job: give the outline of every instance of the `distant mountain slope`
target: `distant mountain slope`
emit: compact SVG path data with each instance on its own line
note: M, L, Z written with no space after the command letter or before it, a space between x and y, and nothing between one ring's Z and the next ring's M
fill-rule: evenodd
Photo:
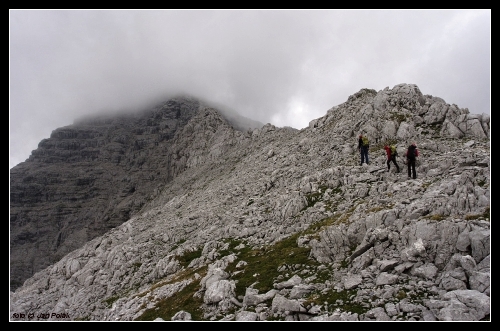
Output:
M198 100L187 97L172 99L148 111L110 116L98 116L78 120L75 124L54 130L49 138L41 141L28 160L10 170L10 254L11 288L15 289L36 272L59 260L63 256L87 242L126 221L176 176L185 171L187 159L184 155L189 153L189 145L178 148L171 147L171 141L203 105ZM258 123L230 113L229 123L241 130L258 127Z
M488 115L474 115L439 98L422 94L416 85L401 84L379 92L365 88L350 96L346 102L328 110L325 116L311 121L306 129L277 128L269 123L258 129L237 131L212 107L199 107L184 125L179 126L164 148L163 157L172 161L158 164L156 171L173 169L169 182L154 181L158 189L131 214L127 221L94 238L29 278L11 294L10 320L27 320L30 313L53 312L60 315L32 318L36 320L243 320L420 321L459 321L490 320L490 124ZM401 156L409 144L415 141L421 153L416 179L407 179L406 168L399 159L402 173L387 172L384 143L396 143ZM359 155L356 146L359 132L370 137L370 165L359 166ZM135 193L143 182L143 177L136 177ZM142 167L131 173L142 173L151 168Z

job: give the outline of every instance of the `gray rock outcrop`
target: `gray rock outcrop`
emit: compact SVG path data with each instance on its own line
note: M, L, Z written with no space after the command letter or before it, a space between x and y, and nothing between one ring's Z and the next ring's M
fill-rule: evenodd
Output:
M153 200L170 181L184 171L187 167L196 166L198 162L204 162L201 158L208 136L213 135L214 123L208 123L204 131L197 131L196 123L187 124L203 105L194 98L180 97L171 99L147 111L116 116L91 117L78 120L72 125L54 130L49 138L41 141L28 160L11 169L10 174L10 251L11 289L15 289L36 272L53 263L90 240L125 222L149 201ZM227 129L231 131L230 126L249 129L259 127L258 122L246 122L226 111L231 121L226 123ZM225 148L219 144L212 147L210 158L216 158ZM185 134L184 139L175 139L181 130Z
M123 321L140 320L163 321L181 320L208 321L480 321L490 319L490 129L488 115L473 115L436 97L422 94L416 85L401 84L381 91L362 89L302 130L276 127L268 123L260 128L244 131L235 130L214 108L200 106L168 142L172 162L158 165L156 169L176 174L164 182L152 180L158 187L156 193L128 214L126 221L91 239L34 274L10 294L10 320L88 320ZM396 143L402 156L410 142L416 142L420 152L416 179L409 179L400 158L401 173L387 172L384 143ZM356 139L360 132L370 137L370 164L360 166ZM15 205L16 215L14 221L22 224L23 207ZM28 205L33 218L39 211ZM18 170L18 181L23 182L23 174ZM17 227L36 227L27 222ZM108 201L114 211L118 206Z

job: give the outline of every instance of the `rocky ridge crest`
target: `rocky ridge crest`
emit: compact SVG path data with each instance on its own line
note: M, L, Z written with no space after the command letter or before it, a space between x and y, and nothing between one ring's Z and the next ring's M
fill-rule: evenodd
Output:
M92 239L125 222L147 202L154 199L167 183L186 169L188 160L185 154L190 152L189 167L196 163L197 155L204 148L202 140L185 140L173 145L172 141L178 131L185 128L189 121L204 104L191 97L176 97L146 111L117 115L95 116L76 120L75 124L54 130L49 138L41 141L28 160L10 170L10 263L11 289L15 289L36 272L56 262L65 255ZM261 127L261 123L243 120L226 110L229 123L224 124L234 126L240 130ZM188 129L197 129L190 125Z
M90 320L321 320L368 321L372 320L457 321L488 320L490 313L490 187L489 116L476 115L438 98L422 94L416 85L401 84L381 91L362 89L302 130L276 127L270 124L244 132L234 130L215 108L200 107L184 126L179 127L169 142L169 151L175 151L184 167L166 183L125 222L92 239L32 276L11 294L11 320L27 320L19 315L45 311L60 314L49 319ZM416 141L421 154L416 180L408 179L400 158L401 173L386 172L384 143L396 142L401 156L408 143ZM356 138L360 132L371 138L370 165L359 166Z

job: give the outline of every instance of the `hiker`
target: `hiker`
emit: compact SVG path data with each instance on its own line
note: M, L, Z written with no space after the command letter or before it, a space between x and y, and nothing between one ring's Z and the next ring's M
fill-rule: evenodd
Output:
M369 164L368 149L369 151L369 143L368 138L362 135L359 135L358 144L358 150L360 151L361 157L361 161L360 166L362 166L363 162L366 162L366 164Z
M416 180L416 168L415 170L416 163L416 159L419 155L419 153L416 144L413 142L408 148L406 154L405 153L406 158L406 162L408 169L408 178L409 180L412 176L414 180L415 178Z
M390 162L393 162L397 169L397 171L395 172L399 173L400 171L399 165L397 164L396 160L397 152L395 146L391 146L385 145L384 148L386 152L387 156L387 168L388 166L387 172L391 171L390 170Z

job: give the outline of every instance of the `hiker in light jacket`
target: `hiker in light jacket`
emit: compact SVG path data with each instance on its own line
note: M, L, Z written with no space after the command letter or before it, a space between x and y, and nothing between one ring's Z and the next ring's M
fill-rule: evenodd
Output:
M366 162L366 164L369 164L369 158L368 153L369 147L368 142L364 143L363 140L363 135L359 135L358 144L358 150L360 151L361 159L360 166L364 163L362 162ZM367 141L366 137L365 140Z

